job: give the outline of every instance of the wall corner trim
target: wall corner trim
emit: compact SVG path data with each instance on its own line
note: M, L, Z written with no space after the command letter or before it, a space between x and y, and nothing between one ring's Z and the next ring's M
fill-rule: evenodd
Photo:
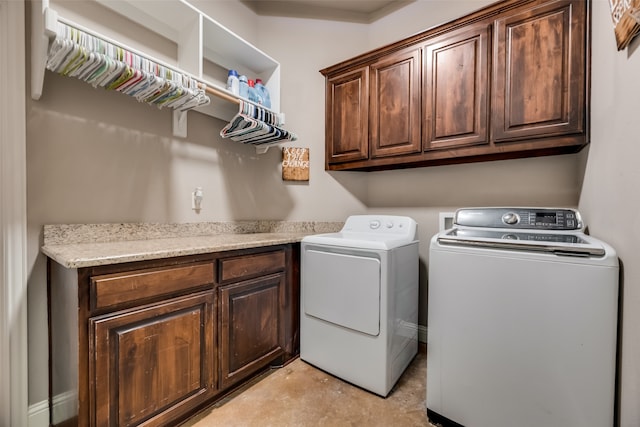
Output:
M27 301L26 182L26 130L25 95L26 91L25 66L25 1L0 0L0 76L0 91L3 95L0 101L0 385L0 425L24 426L28 423Z

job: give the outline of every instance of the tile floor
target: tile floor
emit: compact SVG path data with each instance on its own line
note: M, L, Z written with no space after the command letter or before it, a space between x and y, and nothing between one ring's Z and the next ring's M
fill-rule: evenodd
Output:
M305 427L328 426L332 427L353 426L386 426L390 427L431 426L427 421L425 405L426 370L426 354L422 350L409 366L387 398L383 398L342 381L298 359L282 368L272 370L236 393L206 409L182 425L182 427L212 427L216 426L235 427L257 426L264 427Z

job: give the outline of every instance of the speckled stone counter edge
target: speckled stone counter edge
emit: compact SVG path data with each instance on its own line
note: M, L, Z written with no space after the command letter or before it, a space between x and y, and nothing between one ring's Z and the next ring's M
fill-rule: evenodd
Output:
M234 221L232 222L176 223L134 223L70 224L44 225L44 246L86 243L99 243L199 236L226 234L281 233L293 233L316 234L340 231L344 222L319 222L307 221L303 222L289 221Z
M86 224L64 225L44 225L44 246L40 249L48 257L67 268L77 268L208 253L299 242L307 235L339 231L343 223L317 222L248 221L242 222L176 224Z

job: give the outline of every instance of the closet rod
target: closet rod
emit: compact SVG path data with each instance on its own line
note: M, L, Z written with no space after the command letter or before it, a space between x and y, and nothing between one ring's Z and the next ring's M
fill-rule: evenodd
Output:
M205 87L205 92L207 93L228 101L236 104L240 104L240 100L226 93L219 90L214 87L208 86Z

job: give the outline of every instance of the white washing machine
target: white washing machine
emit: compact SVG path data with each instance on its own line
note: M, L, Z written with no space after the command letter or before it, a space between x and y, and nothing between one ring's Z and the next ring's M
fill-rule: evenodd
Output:
M429 266L427 368L427 410L430 421L447 426L488 427L611 427L614 422L617 316L619 263L614 251L608 244L584 234L579 212L569 209L484 208L457 210L453 228L435 235L431 240Z
M346 381L384 397L388 394L417 352L418 294L418 273L419 267L417 229L415 221L409 217L374 215L349 216L340 232L304 237L301 246L301 292L300 355L301 359Z

